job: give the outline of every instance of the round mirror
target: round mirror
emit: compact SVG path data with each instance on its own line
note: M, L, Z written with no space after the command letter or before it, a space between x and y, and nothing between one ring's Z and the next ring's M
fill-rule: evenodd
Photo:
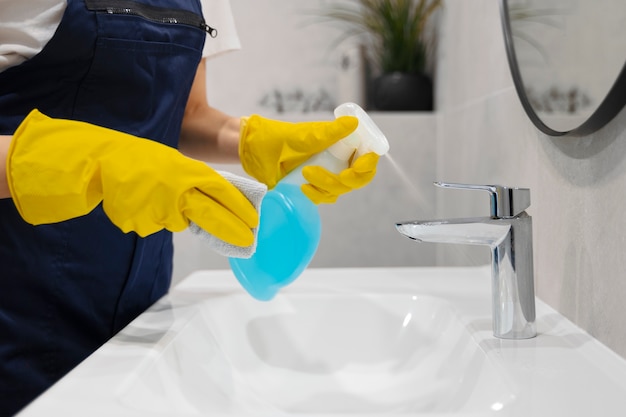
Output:
M590 134L603 126L619 113L626 102L626 37L623 32L626 25L626 0L500 0L502 20L508 58L516 89L526 112L534 124L544 133L554 136L570 135L579 136Z

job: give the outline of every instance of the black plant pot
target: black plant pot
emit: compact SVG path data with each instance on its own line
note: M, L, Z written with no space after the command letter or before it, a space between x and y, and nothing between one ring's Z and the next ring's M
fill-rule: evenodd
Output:
M428 111L433 109L433 92L432 83L429 77L423 74L411 74L399 72L395 72L382 75L374 79L373 84L372 99L372 103L375 110L390 111Z

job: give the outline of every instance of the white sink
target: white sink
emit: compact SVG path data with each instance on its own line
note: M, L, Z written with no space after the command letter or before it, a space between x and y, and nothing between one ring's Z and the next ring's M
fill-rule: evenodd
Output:
M256 301L242 291L229 271L198 272L187 279L169 295L146 312L24 411L23 416L45 415L168 416L234 415L265 416L444 415L555 416L624 415L626 408L626 362L538 300L538 338L518 341L494 339L491 333L490 268L460 268L311 269L269 303Z

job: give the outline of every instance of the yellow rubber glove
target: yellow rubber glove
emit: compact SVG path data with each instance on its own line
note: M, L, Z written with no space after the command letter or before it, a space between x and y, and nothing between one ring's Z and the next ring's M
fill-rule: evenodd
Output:
M239 155L244 170L250 175L266 185L271 189L287 174L314 155L324 150L353 132L358 125L358 119L351 116L344 116L331 121L290 123L263 118L257 115L242 119L239 146Z
M340 195L365 186L375 177L379 156L375 153L371 152L358 157L349 168L343 170L338 174L333 173L322 167L318 166L305 166L302 171L302 175L310 183L304 184L301 188L303 193L312 201L316 204L327 203L334 203Z
M220 175L203 163L186 157L176 150L156 142L81 122L50 118L35 110L19 126L12 140L7 161L7 177L12 197L18 210L26 222L36 225L54 223L89 214L102 200L105 213L124 233L134 231L143 237L164 229L176 232L185 229L191 220L209 233L229 243L240 246L249 246L255 240L251 229L258 226L258 213L242 193Z

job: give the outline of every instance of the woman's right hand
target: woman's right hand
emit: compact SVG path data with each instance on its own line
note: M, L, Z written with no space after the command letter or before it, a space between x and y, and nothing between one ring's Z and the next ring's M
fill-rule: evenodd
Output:
M239 190L215 171L202 162L186 157L176 150L160 143L82 122L50 118L35 110L21 124L10 142L6 162L7 184L16 206L24 220L32 224L55 223L87 214L101 202L107 217L125 233L133 231L143 237L164 229L176 232L185 229L191 221L219 239L237 246L250 246L255 239L251 229L258 226L258 212Z

